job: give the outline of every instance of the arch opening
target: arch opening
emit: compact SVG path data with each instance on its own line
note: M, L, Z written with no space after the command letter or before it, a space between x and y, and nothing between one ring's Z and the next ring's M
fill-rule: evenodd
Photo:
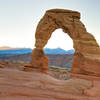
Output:
M67 33L63 32L64 31L60 28L58 29L57 29L53 32L52 33L51 37L48 41L48 42L44 48L44 50L48 58L49 62L48 66L53 67L60 68L64 68L70 70L72 66L73 56L75 51L73 47L73 41Z
M55 30L54 29L54 33L53 31L52 34L49 40L48 39L48 43L46 44L44 48L52 48L50 49L56 48L60 48L65 50L69 50L74 49L73 46L73 41L67 33L63 32L64 31L60 28Z

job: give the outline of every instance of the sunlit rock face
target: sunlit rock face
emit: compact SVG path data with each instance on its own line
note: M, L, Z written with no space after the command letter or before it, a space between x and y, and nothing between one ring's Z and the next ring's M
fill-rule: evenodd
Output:
M42 72L46 73L48 70L48 59L43 50L44 49L41 49L35 48L32 54L32 59L31 63L34 68L41 72Z
M4 68L5 63L4 65L4 63L0 61L0 68Z
M57 28L62 28L62 30L72 38L75 51L74 59L73 62L71 72L74 73L85 74L89 75L93 75L100 76L100 48L95 39L90 33L88 33L84 25L80 20L80 13L75 11L59 9L52 9L47 11L43 17L40 21L37 27L35 36L36 40L35 45L35 52L33 49L33 54L31 63L32 67L33 68L42 69L46 71L48 70L48 60L46 56L43 51L43 47L46 45L52 34L54 30L59 29ZM39 57L38 53L42 55ZM67 46L66 44L65 46Z

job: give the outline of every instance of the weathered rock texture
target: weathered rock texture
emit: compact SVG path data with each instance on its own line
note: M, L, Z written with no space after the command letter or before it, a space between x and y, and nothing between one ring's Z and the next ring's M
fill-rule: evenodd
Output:
M61 29L66 33L72 38L74 46L75 52L74 58L72 66L71 72L76 73L92 75L100 76L100 48L95 39L90 33L88 33L84 25L80 20L80 13L75 11L67 10L57 9L47 10L44 16L40 21L37 27L36 34L35 36L36 40L35 46L36 48L34 52L33 50L32 62L31 60L32 67L34 67L40 69L46 69L46 72L48 68L47 63L48 61L44 53L43 52L43 48L47 43L51 36L53 31L59 28L63 28ZM39 55L40 54L42 55Z
M100 100L100 81L88 80L75 78L70 79L65 81L63 80L58 80L48 75L42 73L32 72L28 72L20 71L12 69L8 69L7 68L3 69L0 69L0 100ZM98 79L100 80L100 78Z
M4 63L0 61L0 68L4 68L5 64Z
M31 64L35 66L33 67L43 72L48 71L48 59L43 50L44 49L41 49L35 48L32 54L32 60ZM39 67L39 68L38 69L38 67Z

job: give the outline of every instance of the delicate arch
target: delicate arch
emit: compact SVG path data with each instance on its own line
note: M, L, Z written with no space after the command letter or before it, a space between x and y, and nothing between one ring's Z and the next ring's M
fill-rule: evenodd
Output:
M31 64L32 64L32 67L34 67L38 69L41 69L42 72L44 69L48 70L48 60L46 56L43 51L43 48L47 43L49 39L50 38L53 31L59 28L62 28L65 33L69 33L67 34L72 38L75 51L76 51L75 53L71 71L75 73L89 74L92 75L96 74L100 75L100 66L99 68L100 62L100 50L99 46L96 41L94 37L89 33L87 32L85 27L83 23L80 20L80 13L75 11L59 9L51 9L53 10L48 10L40 21L37 27L35 37L36 38L35 47L36 47L33 52ZM99 59L94 57L97 55L99 55ZM91 64L92 61L92 66ZM93 57L95 58L92 58ZM96 59L98 60L95 60Z

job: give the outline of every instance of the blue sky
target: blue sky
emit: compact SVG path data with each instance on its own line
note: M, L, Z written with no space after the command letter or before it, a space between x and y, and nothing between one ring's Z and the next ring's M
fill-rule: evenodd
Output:
M4 46L19 47L27 47L34 48L35 37L34 39L35 31L36 27L39 21L42 17L44 14L46 10L56 8L67 9L79 11L81 14L81 20L85 25L87 29L88 32L93 34L100 45L100 7L100 0L0 0L0 46ZM59 30L55 30L55 31L53 34L51 39L49 40L47 45L46 46L46 47L55 48L60 47L64 49L72 49L72 41L67 34L64 34L60 28Z

